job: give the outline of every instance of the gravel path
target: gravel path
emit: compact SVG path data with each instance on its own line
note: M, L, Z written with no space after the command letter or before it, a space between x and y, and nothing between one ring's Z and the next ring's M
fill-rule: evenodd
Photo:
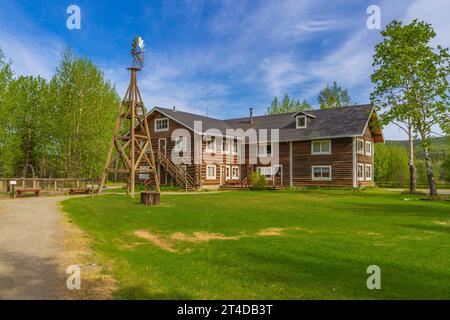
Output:
M63 232L61 222L63 218L59 211L58 203L67 198L63 196L53 197L27 198L10 200L0 200L0 299L57 299L62 297L61 293L65 291L65 282L67 275L62 273L56 262L57 255L61 253Z

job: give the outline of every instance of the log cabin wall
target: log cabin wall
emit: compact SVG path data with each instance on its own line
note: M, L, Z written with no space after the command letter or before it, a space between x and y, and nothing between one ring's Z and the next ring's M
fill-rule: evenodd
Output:
M375 147L374 138L369 126L367 126L363 135L363 136L356 138L364 141L364 151L359 153L356 149L356 163L364 166L364 169L368 164L371 168L371 177L367 178L364 174L364 178L357 178L357 186L374 186L374 172L373 174L374 166L374 151ZM366 142L371 142L370 153L367 149Z
M150 132L152 139L152 145L155 155L158 148L158 146L163 144L165 138L166 148L166 153L170 156L175 146L175 141L172 141L172 135L175 130L180 129L188 130L191 136L190 142L191 154L190 164L185 165L189 175L199 182L200 186L219 186L221 182L221 165L229 166L231 178L227 180L227 183L239 183L241 179L242 175L240 166L238 164L238 156L236 155L229 156L222 153L222 146L218 138L216 145L216 153L206 152L206 141L203 140L201 145L202 159L201 164L194 164L195 153L200 151L195 149L194 138L194 134L192 130L166 116L158 111L155 111L147 117ZM171 185L174 183L172 178L170 176L158 163L157 158L156 159L156 164L158 168L161 185ZM165 131L159 131L155 130L155 119L167 118L169 122L169 128ZM215 165L216 169L216 179L208 179L206 172L207 169L207 165ZM231 172L233 167L239 167L239 179L233 179ZM217 153L219 162L222 161L222 164L218 163L207 163L207 160L212 161ZM226 162L228 156L229 163Z
M353 182L353 147L352 138L339 138L337 139L324 139L331 141L331 154L323 155L318 155L312 154L312 141L292 141L292 172L293 173L292 182L292 186L347 186L351 187ZM279 163L282 167L283 186L290 186L289 142L280 142L279 147ZM321 181L313 180L312 175L313 166L331 166L331 180L327 181ZM254 171L258 167L263 167L268 165L263 165L258 161L257 165L250 166ZM248 151L246 151L246 163L248 163Z

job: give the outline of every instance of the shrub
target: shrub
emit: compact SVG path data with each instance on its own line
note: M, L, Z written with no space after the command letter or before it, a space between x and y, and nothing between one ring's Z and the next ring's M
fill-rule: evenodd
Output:
M251 188L255 190L264 190L267 186L267 180L265 176L257 172L253 172L250 176L250 178L249 180Z

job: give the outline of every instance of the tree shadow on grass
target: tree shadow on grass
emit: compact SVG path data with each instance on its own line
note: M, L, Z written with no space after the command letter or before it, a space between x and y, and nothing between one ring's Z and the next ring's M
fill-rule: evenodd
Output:
M256 281L264 286L255 289L255 291L265 287L275 287L282 288L276 292L269 292L263 291L257 292L259 299L272 298L275 293L279 296L275 299L291 299L296 298L295 289L299 292L298 296L307 299L398 299L448 299L450 295L448 288L450 284L450 272L442 272L419 267L401 261L397 263L381 258L375 258L369 255L356 258L349 258L331 254L327 255L311 252L296 257L278 252L258 252L242 248L240 255L246 262L246 267L239 272L227 274L228 277L248 281ZM382 290L369 290L365 284L369 276L366 271L369 265L379 265L382 273ZM214 259L210 262L224 269L236 269L236 265L225 259Z
M356 203L350 202L341 202L352 209L351 213L357 214L363 216L379 216L394 217L409 216L420 217L437 218L448 217L450 216L446 208L436 208L421 204L415 203L414 202L414 206L410 205L395 204L373 203L367 204ZM412 202L405 202L410 204ZM447 208L450 209L450 206Z

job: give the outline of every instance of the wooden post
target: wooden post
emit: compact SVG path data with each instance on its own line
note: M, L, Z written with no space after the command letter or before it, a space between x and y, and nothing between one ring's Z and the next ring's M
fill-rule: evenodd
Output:
M137 85L137 73L141 69L133 67L127 69L131 71L130 83L120 107L118 120L117 120L111 144L106 159L98 192L100 195L109 173L117 173L119 172L128 174L127 185L127 193L134 198L135 194L135 187L136 171L143 173L139 166L148 167L149 178L153 178L155 182L156 191L160 193L159 181L156 168L150 132L146 118L146 112L144 104ZM127 119L130 119L129 128L129 132L125 135L121 136L121 129ZM117 158L123 162L124 169L118 169L116 163ZM116 155L112 156L115 149Z

